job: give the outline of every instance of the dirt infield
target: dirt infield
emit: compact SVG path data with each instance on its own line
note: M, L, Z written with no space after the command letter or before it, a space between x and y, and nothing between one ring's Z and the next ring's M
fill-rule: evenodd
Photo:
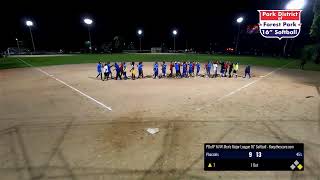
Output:
M118 81L103 81L96 79L95 64L82 64L45 67L41 67L42 72L34 68L0 70L0 179L11 180L59 179L63 180L124 179L240 179L303 179L318 180L320 176L320 72L256 67L252 67L254 77L250 79L239 78L235 79L223 78L212 79L204 78L174 79L150 79ZM305 144L305 171L299 172L203 172L203 143L295 143L300 142ZM111 108L111 111L53 78L58 79ZM145 130L150 127L156 127L160 129L159 133L152 135ZM145 63L145 74L151 74L151 63Z

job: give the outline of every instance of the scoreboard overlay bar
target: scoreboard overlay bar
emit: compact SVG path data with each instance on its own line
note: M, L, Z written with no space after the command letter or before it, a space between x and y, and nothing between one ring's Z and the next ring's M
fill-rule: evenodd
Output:
M304 171L304 143L265 143L267 144L261 143L205 143L204 146L204 170L207 171Z

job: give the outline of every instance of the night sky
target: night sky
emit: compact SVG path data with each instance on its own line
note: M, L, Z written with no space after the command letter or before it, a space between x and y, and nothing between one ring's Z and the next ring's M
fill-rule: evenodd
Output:
M172 48L173 40L171 33L173 28L177 28L179 32L177 38L177 49L183 49L187 46L202 50L207 50L210 44L217 49L229 47L234 47L233 43L238 30L237 25L235 21L238 16L244 16L245 20L242 26L242 38L240 43L243 49L255 46L269 46L280 47L283 42L276 39L268 40L264 39L259 36L254 36L245 35L246 25L258 23L258 9L283 9L289 0L244 0L202 1L138 1L87 1L83 0L77 1L12 1L1 8L2 23L0 37L1 42L0 49L3 50L9 47L16 47L15 37L23 41L24 46L31 49L30 35L28 29L25 25L24 20L29 19L34 20L35 26L32 28L37 49L46 50L55 50L59 49L74 50L78 50L84 46L84 41L88 40L88 31L82 20L83 17L91 17L94 21L91 30L93 45L100 45L104 42L110 42L114 36L118 35L123 37L126 43L131 42L138 44L137 29L142 28L144 32L143 43L143 48L158 47L163 43ZM304 10L302 19L303 29L296 42L296 47L307 41L310 26L313 18L312 9L313 0L309 0Z

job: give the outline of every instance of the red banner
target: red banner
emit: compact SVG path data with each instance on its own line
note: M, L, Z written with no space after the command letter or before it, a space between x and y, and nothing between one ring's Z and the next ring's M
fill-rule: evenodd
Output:
M300 10L294 11L295 10L289 11L273 11L271 10L267 11L263 10L261 11L260 12L260 20L300 20L300 15L301 11Z

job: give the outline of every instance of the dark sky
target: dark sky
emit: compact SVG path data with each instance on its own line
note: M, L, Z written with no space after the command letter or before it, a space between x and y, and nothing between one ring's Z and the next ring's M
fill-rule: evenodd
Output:
M288 0L231 0L209 1L211 2L193 0L188 2L184 1L101 1L85 0L73 1L69 0L61 1L30 1L12 1L1 8L8 10L1 11L2 23L0 37L1 41L0 48L4 49L9 46L16 46L16 37L22 40L25 46L30 48L30 35L28 30L24 23L25 19L32 19L36 25L32 28L37 49L72 49L76 50L83 47L84 41L88 39L88 30L82 22L82 18L86 16L91 17L94 21L91 31L93 44L99 45L105 42L111 41L114 36L119 35L123 37L127 43L131 41L138 43L136 32L139 27L144 30L143 44L144 48L149 48L153 46L160 46L161 42L166 43L168 47L172 47L172 39L171 32L173 28L177 28L179 32L177 39L177 49L184 49L187 41L188 47L204 49L208 47L210 42L219 47L231 47L238 30L235 22L236 16L245 16L245 21L243 27L243 31L246 25L251 24L258 23L258 9L283 9ZM308 30L313 17L312 10L312 0L308 0L308 3L303 13L303 31L299 37L302 42L307 36ZM267 41L273 43L280 44L279 40L271 40L258 39L262 42ZM251 43L249 36L248 41L242 39L242 43Z

